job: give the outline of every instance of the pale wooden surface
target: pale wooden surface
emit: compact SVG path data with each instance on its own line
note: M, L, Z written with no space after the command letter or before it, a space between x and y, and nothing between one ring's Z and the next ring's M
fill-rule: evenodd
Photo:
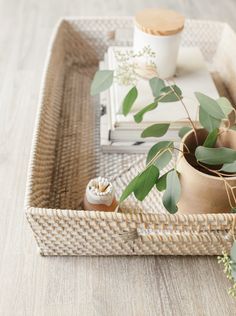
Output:
M215 258L147 257L79 258L42 258L36 252L36 245L23 213L23 203L27 168L37 103L37 99L48 42L54 25L61 15L133 15L136 10L149 6L155 6L158 1L116 0L12 0L0 0L0 119L0 199L1 203L0 224L0 315L6 316L11 315L87 315L192 315L236 315L236 301L227 296L226 290L229 285L217 263ZM236 4L234 0L222 1L206 0L193 1L161 0L157 3L163 7L168 1L171 9L178 9L189 17L220 19L229 22L236 30Z

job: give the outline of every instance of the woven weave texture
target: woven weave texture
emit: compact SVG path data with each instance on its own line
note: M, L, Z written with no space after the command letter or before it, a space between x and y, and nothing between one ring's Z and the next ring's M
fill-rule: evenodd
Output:
M139 154L105 154L101 152L99 142L99 122L100 108L98 98L89 96L90 84L98 65L109 45L132 45L132 18L82 18L80 19L66 19L61 21L56 30L50 49L43 82L30 163L26 196L26 215L32 229L42 255L208 255L221 254L223 249L229 251L233 239L235 214L183 215L170 215L164 209L161 203L161 196L156 189L141 203L130 197L121 205L120 212L116 213L85 211L81 209L81 203L86 185L91 178L99 175L107 177L113 181L118 196L123 189L144 165L145 157ZM228 77L227 67L229 67L232 75L233 52L221 49L221 42L227 42L227 36L231 39L235 35L227 25L215 22L187 20L183 36L182 45L189 46L199 46L205 57L211 63L220 86L226 86L229 92L236 91L235 87ZM228 66L223 62L227 59ZM236 97L231 93L232 98Z

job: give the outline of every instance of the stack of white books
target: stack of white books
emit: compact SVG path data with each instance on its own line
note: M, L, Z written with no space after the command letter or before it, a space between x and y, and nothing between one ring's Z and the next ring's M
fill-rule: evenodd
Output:
M108 152L117 152L140 153L145 152L156 142L162 140L171 140L177 142L179 141L178 132L179 128L183 126L189 126L186 113L183 106L180 101L168 103L159 103L158 107L154 110L146 113L141 123L136 123L134 119L134 114L141 110L145 106L152 103L154 99L147 79L139 78L137 82L138 96L130 112L126 117L122 113L122 103L124 98L132 86L120 85L115 81L109 90L100 94L100 102L102 106L101 117L101 146L103 151ZM175 84L181 89L183 96L183 101L187 108L191 118L198 125L198 102L194 95L194 91L199 91L213 98L218 98L219 95L202 54L199 48L195 47L181 47L179 52L176 75L173 79L169 79L167 84ZM170 123L170 127L167 133L161 138L141 138L141 133L144 128L156 123ZM109 69L114 70L118 67L114 52L121 51L126 52L132 48L127 47L110 47L103 60L100 64L100 69Z

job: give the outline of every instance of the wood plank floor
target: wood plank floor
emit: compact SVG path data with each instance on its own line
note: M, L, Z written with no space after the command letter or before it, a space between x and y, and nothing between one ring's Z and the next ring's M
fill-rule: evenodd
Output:
M236 30L236 2L232 0L222 1L204 0L161 0L157 1L151 0L36 0L0 0L0 172L0 292L0 315L6 316L29 315L47 315L51 316L70 315L88 316L93 315L109 316L118 315L214 315L236 315L236 301L227 295L227 288L229 284L217 263L216 258L206 257L162 257L60 258L42 258L36 252L36 245L23 213L23 207L27 167L29 156L41 78L49 39L55 24L61 15L132 15L137 10L145 7L166 6L179 10L189 17L226 21Z

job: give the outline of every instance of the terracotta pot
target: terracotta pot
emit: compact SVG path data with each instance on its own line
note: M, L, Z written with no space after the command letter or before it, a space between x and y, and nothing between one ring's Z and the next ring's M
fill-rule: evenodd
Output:
M180 174L181 190L181 196L178 204L179 212L186 214L216 213L230 212L231 208L226 190L224 179L210 174L206 174L203 170L198 170L192 166L195 162L190 160L189 155L184 155L180 153L178 158L177 169ZM216 147L227 147L236 150L236 132L232 130L226 131L219 136ZM193 153L196 147L196 143L193 131L190 131L183 139L179 149L184 150L184 143ZM207 136L207 132L203 129L199 129L197 133L201 145ZM230 186L236 186L236 177L229 177L225 178ZM233 202L233 197L231 193L230 197Z

